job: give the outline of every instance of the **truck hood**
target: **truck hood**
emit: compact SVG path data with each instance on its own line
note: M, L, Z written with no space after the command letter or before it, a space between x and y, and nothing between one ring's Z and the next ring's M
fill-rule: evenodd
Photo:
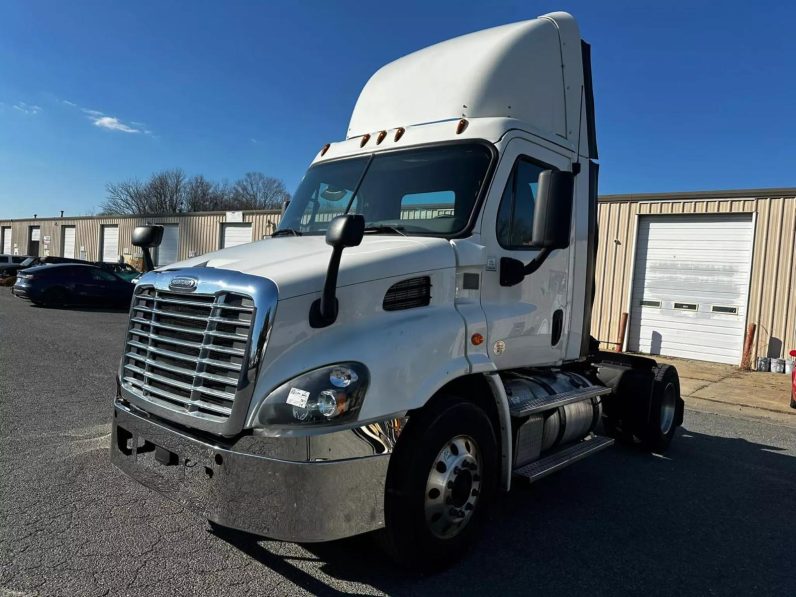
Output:
M159 268L158 271L170 271L190 267L209 267L236 271L268 278L277 284L280 300L321 291L332 249L326 244L324 235L311 236L270 238L214 252ZM361 245L343 250L338 281L338 288L377 279L455 267L456 263L454 249L448 240L429 237L409 237L374 235L365 235Z

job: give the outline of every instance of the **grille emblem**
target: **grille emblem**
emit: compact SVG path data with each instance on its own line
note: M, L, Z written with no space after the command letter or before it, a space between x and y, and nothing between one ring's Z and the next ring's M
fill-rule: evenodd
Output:
M197 279L190 277L175 277L170 281L169 285L169 289L176 291L191 292L195 290L197 286Z

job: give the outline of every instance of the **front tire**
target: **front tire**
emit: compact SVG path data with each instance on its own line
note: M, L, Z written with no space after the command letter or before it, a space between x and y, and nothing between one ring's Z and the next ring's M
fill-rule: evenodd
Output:
M476 405L453 396L445 396L428 410L411 418L393 455L388 476L385 500L385 528L381 533L382 544L396 561L410 568L427 571L443 568L462 556L478 536L497 483L497 444L493 427L486 413Z

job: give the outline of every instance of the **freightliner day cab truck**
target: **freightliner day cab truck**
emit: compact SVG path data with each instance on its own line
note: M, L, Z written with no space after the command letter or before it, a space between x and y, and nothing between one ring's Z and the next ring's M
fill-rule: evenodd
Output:
M430 568L455 560L474 539L489 504L521 478L534 481L624 438L653 451L665 450L684 414L676 370L647 358L599 352L590 336L596 242L597 155L589 48L570 14L555 13L455 38L403 57L376 72L361 91L344 140L324 145L309 168L271 238L197 257L145 274L135 288L114 406L112 460L128 475L201 513L215 525L288 541L321 542L377 530L389 553L409 565ZM156 226L138 229L136 243L147 251L159 241Z

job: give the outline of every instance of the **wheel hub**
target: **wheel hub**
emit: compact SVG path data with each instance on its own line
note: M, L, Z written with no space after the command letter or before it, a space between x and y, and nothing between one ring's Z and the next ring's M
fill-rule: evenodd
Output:
M426 521L431 531L436 537L446 539L455 536L465 527L472 517L478 503L482 480L481 460L477 445L471 437L462 435L453 438L444 445L435 459L427 479L425 498L425 511Z
M660 423L660 427L661 431L664 435L668 434L672 427L674 420L676 411L677 395L676 389L672 383L668 383L664 390L661 402Z

